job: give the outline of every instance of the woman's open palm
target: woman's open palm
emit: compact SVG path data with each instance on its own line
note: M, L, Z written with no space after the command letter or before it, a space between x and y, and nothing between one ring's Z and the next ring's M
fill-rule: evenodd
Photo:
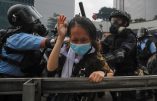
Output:
M57 20L58 26L58 35L64 38L67 32L67 23L64 21L66 21L66 17L63 15L59 16L58 16Z

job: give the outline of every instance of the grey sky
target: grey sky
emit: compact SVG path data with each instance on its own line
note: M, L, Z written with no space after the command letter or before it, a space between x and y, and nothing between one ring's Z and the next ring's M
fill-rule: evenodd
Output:
M79 7L79 6L78 2L82 1L83 2L86 14L87 17L92 18L93 13L97 13L98 12L100 8L105 6L108 7L113 7L113 0L74 0L76 1L75 4L75 14L78 14L80 12Z

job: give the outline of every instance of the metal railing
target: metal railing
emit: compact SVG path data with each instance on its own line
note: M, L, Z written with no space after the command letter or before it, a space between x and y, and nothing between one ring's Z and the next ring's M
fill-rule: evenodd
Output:
M129 76L131 77L125 76L122 77L104 78L103 82L97 83L93 83L89 82L87 78L71 78L67 79L59 78L1 78L0 81L0 95L5 94L3 95L10 94L22 94L23 100L24 101L41 101L41 94L58 93L72 93L89 92L93 92L112 91L123 91L138 90L157 89L157 76L142 76L144 77L136 76Z

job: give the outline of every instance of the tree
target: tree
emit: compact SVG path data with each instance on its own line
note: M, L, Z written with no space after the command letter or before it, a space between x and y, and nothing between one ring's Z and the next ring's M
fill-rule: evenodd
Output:
M100 19L104 20L104 21L109 19L110 14L114 11L116 11L116 9L112 8L102 7L99 11L99 12L94 14L93 17L93 19Z

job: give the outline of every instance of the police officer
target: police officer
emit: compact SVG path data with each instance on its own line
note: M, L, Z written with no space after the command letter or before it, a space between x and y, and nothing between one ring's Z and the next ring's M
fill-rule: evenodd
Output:
M1 48L0 59L0 77L14 77L33 76L38 76L35 74L40 74L42 69L39 67L39 63L42 57L42 53L39 50L43 48L50 48L51 44L50 40L44 37L47 33L47 31L45 27L40 21L41 16L34 7L20 4L17 4L10 7L7 14L9 22L12 26L12 27L7 29L6 33L1 37ZM4 97L4 99L0 99L2 101L14 100L17 101L21 100L21 98L14 95L13 98L10 96L8 97ZM39 34L37 35L34 34Z
M147 62L150 57L154 54L156 53L156 48L155 44L151 39L152 36L146 28L142 28L138 31L137 35L138 41L137 45L138 59L139 64L146 67Z
M154 69L151 70L147 68L147 63L150 57L154 55L156 52L156 46L152 39L153 36L149 33L148 29L144 28L143 28L139 29L139 30L137 34L138 41L137 44L137 54L138 52L137 56L139 68L144 71L145 74L149 74L149 71L151 75L151 71ZM146 101L154 96L153 95L153 94L151 90L146 90L148 91L141 91L140 94L139 98L140 96L140 101Z
M148 71L149 69L149 74L152 75L157 75L157 54L155 54L149 58L147 65ZM155 101L157 101L157 90L153 90L154 100ZM143 101L145 101L144 99ZM149 96L148 97L149 99Z
M110 35L106 38L104 42L106 46L105 53L106 58L108 61L109 65L113 68L115 72L115 76L130 76L134 75L134 71L136 70L136 66L137 64L135 54L136 56L136 37L132 30L127 28L129 25L131 17L130 16L128 13L120 11L116 11L112 12L109 19L111 23L111 25L110 29L111 35ZM118 101L116 100L123 101L134 101L136 100L135 96L135 92L131 92L127 91L129 92L112 92L113 101Z

